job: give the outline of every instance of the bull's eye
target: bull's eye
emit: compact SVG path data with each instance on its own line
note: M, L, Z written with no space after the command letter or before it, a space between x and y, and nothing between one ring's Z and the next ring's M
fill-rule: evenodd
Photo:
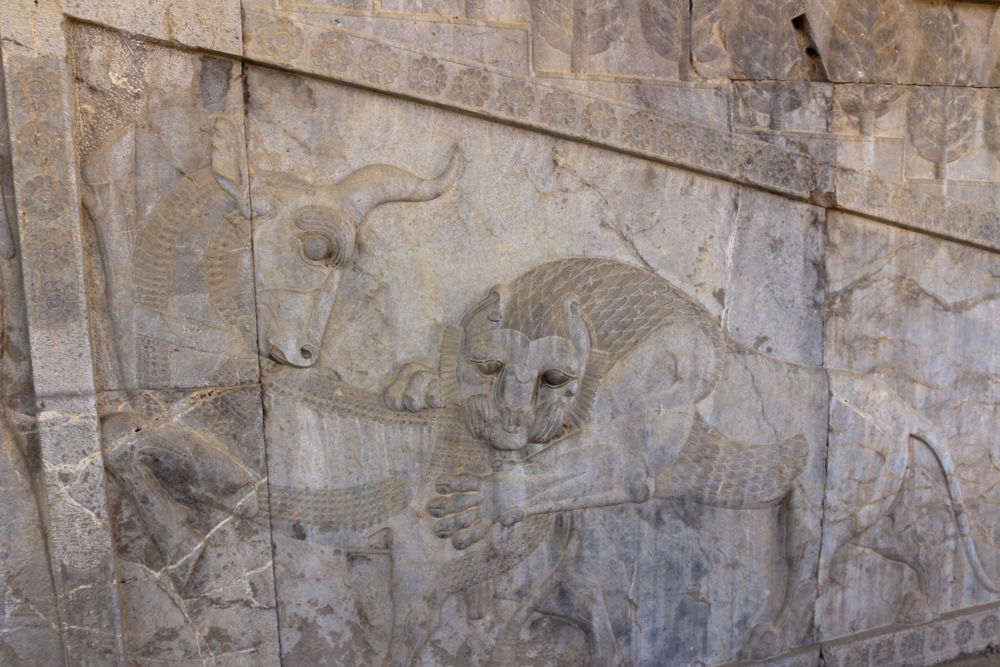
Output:
M556 388L564 386L575 379L575 376L556 368L545 371L541 376L540 380L543 385Z
M483 376L491 376L500 372L503 367L503 362L493 359L480 360L476 359L470 359L469 363L473 365Z
M318 262L326 260L330 256L332 249L331 242L326 236L319 234L310 234L302 242L302 250L304 255L308 260Z

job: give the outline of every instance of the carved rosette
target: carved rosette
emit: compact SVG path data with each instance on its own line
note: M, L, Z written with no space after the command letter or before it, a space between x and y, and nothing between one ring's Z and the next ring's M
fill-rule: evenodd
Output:
M741 180L747 178L747 170L739 168L739 160L731 153L738 142L753 151L775 156L750 178L751 182L806 199L813 191L827 192L832 186L832 166L804 154L788 151L772 145L688 120L674 117L525 75L462 61L382 39L372 35L318 25L269 10L247 8L245 49L249 57L348 82L447 103L454 107L568 135L629 152L640 152L651 158ZM311 45L303 49L299 41Z
M54 571L68 665L119 665L117 596L113 586L112 547L108 533L108 514L95 404L92 353L86 323L75 156L70 132L69 79L64 58L10 56L4 63L17 211L20 258L28 316L35 391L45 398L38 424Z
M300 71L432 100L445 100L454 107L581 139L654 159L762 187L804 199L832 193L837 177L832 163L733 132L674 117L524 75L453 59L361 33L315 25L305 20L290 21L285 14L248 7L246 48L247 56L290 66ZM895 207L895 196L902 186L886 183L891 193L887 202L883 196L852 199L838 192L838 204L852 211L948 235L950 201L934 195L932 210L943 209L942 215L925 222L909 206ZM953 235L985 246L1000 247L1000 228L991 210L974 206L954 218L963 226ZM311 50L297 48L297 36L313 45ZM375 46L365 62L355 54Z
M117 642L115 628L115 607L114 592L108 577L111 567L106 563L104 567L79 571L67 568L64 572L68 585L64 607L65 613L63 623L67 628L64 639L73 658L81 665L97 665L114 664L117 652Z
M652 117L645 113L637 112L629 115L623 123L622 130L624 140L631 146L638 149L645 149L649 147L655 139L655 125Z
M331 32L325 32L312 42L310 54L314 63L323 70L335 72L342 72L351 64L353 56L353 49L351 41L346 36Z
M521 81L511 80L503 83L497 91L497 101L502 111L510 116L525 117L532 111L535 101L534 88Z
M433 96L439 95L446 87L448 78L444 67L437 59L426 56L421 56L412 60L408 70L408 81L411 89L421 94Z
M604 139L608 138L614 131L617 121L617 116L614 109L608 103L595 101L587 104L582 113L582 120L585 133L593 138Z
M63 159L65 155L65 140L60 127L47 121L26 123L17 134L15 141L22 151L21 156L23 161L35 167L42 168Z

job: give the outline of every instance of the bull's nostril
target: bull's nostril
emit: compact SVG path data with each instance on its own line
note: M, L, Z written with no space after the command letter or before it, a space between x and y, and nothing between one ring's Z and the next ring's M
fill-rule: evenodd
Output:
M301 355L304 359L309 359L311 358L313 354L311 350L307 347L302 347L300 351Z

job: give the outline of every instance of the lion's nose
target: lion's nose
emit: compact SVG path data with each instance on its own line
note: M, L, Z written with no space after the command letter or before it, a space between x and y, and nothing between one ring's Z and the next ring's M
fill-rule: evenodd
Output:
M498 383L497 390L499 404L508 406L512 409L520 409L530 404L533 396L533 384L529 382L521 382L517 377L513 369L507 367L504 371Z
M524 426L525 420L525 409L514 409L507 407L501 407L500 412L500 423L501 427L505 432L515 434L521 432Z

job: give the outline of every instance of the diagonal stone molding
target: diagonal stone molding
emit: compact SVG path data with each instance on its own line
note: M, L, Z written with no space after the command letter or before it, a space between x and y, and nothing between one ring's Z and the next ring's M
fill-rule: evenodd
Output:
M888 223L1000 251L1000 212L935 194L924 192L865 173L841 167L816 157L722 129L601 96L571 86L474 62L318 22L289 12L247 7L244 11L244 61L279 68L402 97L629 154L852 213L858 213Z

